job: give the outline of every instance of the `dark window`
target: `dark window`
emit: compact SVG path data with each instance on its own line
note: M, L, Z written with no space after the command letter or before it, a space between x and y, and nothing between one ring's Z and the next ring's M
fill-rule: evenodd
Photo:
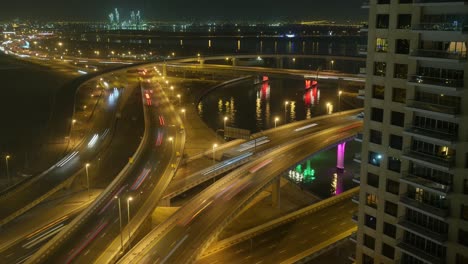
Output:
M369 139L371 143L378 144L382 144L382 132L380 131L375 130L371 129L370 132L370 139Z
M458 237L458 243L468 247L468 231L467 231L460 229L459 228Z
M390 224L386 222L384 222L383 229L383 233L388 236L392 238L395 238L396 236L396 226L392 224Z
M464 256L462 255L457 253L456 256L456 264L468 264L468 256Z
M401 171L401 163L400 159L393 157L388 157L388 170L389 170L400 173L399 172Z
M377 3L378 4L390 4L390 0L378 0Z
M404 137L391 134L389 140L389 146L394 149L401 150L402 150L403 140L403 138Z
M461 219L466 220L468 221L468 206L466 205L461 205Z
M383 122L383 120L384 110L380 108L371 107L371 120L374 121L379 122Z
M376 225L377 219L374 217L370 215L365 214L365 217L364 222L366 226L375 230L376 229Z
M382 243L382 255L383 255L391 259L394 259L394 255L395 251L394 247L391 246L385 243Z
M368 172L367 177L367 184L376 188L378 188L379 184L379 176L375 174L371 173Z
M465 153L465 168L468 168L468 153Z
M392 77L402 79L407 79L408 75L408 65L406 64L394 64L394 76Z
M393 88L392 91L392 100L393 102L404 103L406 102L406 91L405 89L397 88Z
M374 75L379 76L385 77L386 75L386 63L384 62L374 62Z
M398 18L397 27L399 29L407 29L411 28L411 14L400 14L399 16L398 14Z
M378 200L376 195L374 194L372 194L366 193L366 205L371 207L373 208L377 208L377 206Z
M464 194L468 194L468 179L465 179L464 182Z
M372 88L372 97L376 99L382 99L383 101L385 92L385 87L383 86L377 85L373 85Z
M388 179L387 178L386 187L386 191L393 194L398 195L399 193L399 182Z
M375 238L372 237L366 234L364 234L363 241L364 246L365 246L373 250L374 250L375 246Z
M396 42L396 46L395 53L400 54L409 54L410 48L410 41L406 39L397 39Z
M362 256L362 264L374 264L374 259L371 257L363 253Z
M376 24L376 28L381 29L387 29L389 26L389 15L387 14L379 14L377 15Z
M404 117L405 117L404 113L392 111L391 114L391 125L400 126L398 127L403 127L404 125Z
M412 0L399 0L399 4L406 4L411 3L414 1Z
M373 165L376 166L380 166L382 158L382 155L375 152L369 151L368 162L368 163Z
M387 201L385 201L385 213L386 213L392 216L396 217L397 215L398 209L398 205L394 203Z

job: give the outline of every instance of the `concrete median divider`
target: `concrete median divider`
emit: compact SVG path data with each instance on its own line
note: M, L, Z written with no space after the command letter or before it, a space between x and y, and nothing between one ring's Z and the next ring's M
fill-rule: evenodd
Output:
M209 251L205 251L201 256L201 258L212 254L236 244L240 243L267 231L305 216L326 208L333 205L338 203L344 200L350 199L359 192L359 187L356 187L337 196L332 197L318 202L314 204L304 208L298 210L294 212L284 216L265 223L225 239L217 242L210 246Z

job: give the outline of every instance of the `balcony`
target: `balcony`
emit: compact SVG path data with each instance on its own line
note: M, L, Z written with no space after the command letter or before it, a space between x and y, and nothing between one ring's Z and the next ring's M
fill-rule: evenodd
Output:
M442 245L448 240L448 235L446 234L438 233L428 229L415 223L410 220L409 220L404 217L400 217L399 221L396 225L403 229L412 233L415 233L422 237L423 237L436 243Z
M440 22L442 23L424 23L413 25L412 28L413 31L436 31L449 32L468 33L467 30L468 30L468 26L462 24L446 23Z
M426 214L431 215L431 216L440 220L445 221L446 218L449 214L449 209L446 209L433 206L413 199L409 197L406 194L400 198L400 203L416 211Z
M357 233L355 232L351 234L349 238L349 240L355 243L357 243Z
M361 4L361 8L366 9L370 8L370 1L365 1Z
M403 177L399 181L404 182L413 186L421 188L435 193L439 195L446 195L452 191L451 185L439 183L431 179L426 178L419 176L413 174L408 172L403 172L402 175Z
M458 140L457 131L447 129L437 128L427 128L412 124L406 124L404 133L411 136L420 138L431 141L435 141L444 145L451 146Z
M406 108L409 108L409 110L424 110L421 112L424 112L428 114L441 114L445 117L447 117L456 118L457 116L460 112L460 107L458 106L454 106L444 105L432 102L427 102L419 100L415 100L413 99L411 100L407 100L407 104Z
M369 30L369 29L368 25L362 25L362 26L359 31L361 33L370 31Z
M409 56L421 59L435 60L433 59L444 61L452 61L465 62L467 58L467 56L466 52L445 51L443 50L434 50L418 49L411 52Z
M368 53L368 50L367 45L358 45L357 48L358 50L358 54L360 55L364 55L365 57Z
M416 85L420 87L434 88L443 89L448 89L456 91L460 90L464 88L464 83L463 79L453 79L433 77L428 76L416 75L411 75L408 80L408 84L411 85Z
M403 252L426 263L440 264L444 264L445 262L446 261L442 258L427 254L427 252L416 247L405 241L400 239L397 245L398 248Z
M363 133L358 133L354 139L355 141L359 142L363 142Z
M365 98L365 91L364 89L360 89L359 91L358 89L358 93L357 98L360 99L364 100Z
M358 223L358 217L357 213L356 213L352 215L352 221L356 223Z
M351 201L359 205L359 195L354 195L356 196L353 196L351 200L353 200Z
M353 160L354 161L360 164L362 163L361 153L355 153Z
M444 171L448 171L454 166L455 160L453 156L440 156L433 153L424 152L419 150L415 150L410 148L406 148L401 158L404 158L412 161L418 163L425 165L429 167L438 169Z

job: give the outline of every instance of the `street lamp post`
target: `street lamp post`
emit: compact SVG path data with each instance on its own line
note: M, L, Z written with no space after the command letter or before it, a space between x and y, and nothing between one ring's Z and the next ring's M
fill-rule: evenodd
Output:
M128 197L127 200L127 214L128 220L127 224L128 232L129 244L129 248L131 248L131 238L130 221L130 201L134 200L133 199L132 197Z
M185 120L186 118L186 111L184 107L181 111L183 114Z
M226 123L228 119L228 118L226 115L223 120L224 120L224 131L226 128Z
M285 101L284 106L284 119L286 122L287 118L287 106L289 105L289 101Z
M181 95L179 94L177 94L177 97L179 101L179 104L181 104Z
M174 95L174 86L171 85L170 87L171 93L172 98Z
M169 141L171 142L172 149L174 146L174 138L173 137L169 137Z
M117 200L118 204L119 215L120 229L120 237L121 247L121 251L122 253L124 249L123 246L123 241L122 224L122 219L121 202L120 197L117 196L113 197Z
M6 155L5 157L6 167L6 171L8 180L8 184L12 183L11 182L9 170L9 163L10 155Z
M87 188L88 198L90 197L90 191L89 176L89 171L88 169L90 165L89 163L86 163L85 167L86 173L87 184Z
M277 118L276 116L274 122L275 120L275 129L277 127L277 123L279 120L278 116Z
M218 145L219 144L214 143L216 144L213 144L213 152L212 150L213 156L213 164L215 161L215 152Z
M338 112L341 113L341 98L342 92L341 89L338 93L338 100L339 98L338 107Z

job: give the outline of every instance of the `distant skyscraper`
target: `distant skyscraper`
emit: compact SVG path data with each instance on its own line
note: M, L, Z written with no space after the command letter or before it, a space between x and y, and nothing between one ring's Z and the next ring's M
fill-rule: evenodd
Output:
M397 263L420 264L427 263L468 264L468 103L467 78L468 6L465 0L372 0L363 5L369 9L367 73L365 93L365 121L361 163L359 205L356 262L365 264L376 263Z
M115 19L116 23L120 23L120 16L117 8L115 8Z

